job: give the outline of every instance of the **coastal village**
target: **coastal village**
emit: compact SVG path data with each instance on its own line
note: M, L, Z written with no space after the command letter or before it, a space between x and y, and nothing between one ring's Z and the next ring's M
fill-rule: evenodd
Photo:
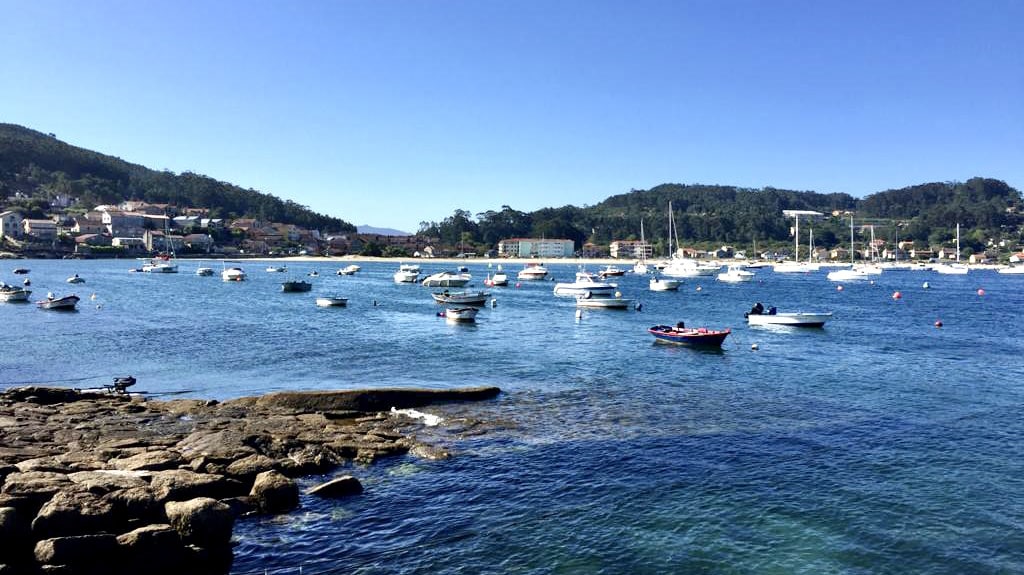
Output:
M26 218L17 210L0 211L0 257L88 258L143 257L170 252L179 257L206 257L229 258L297 256L337 257L357 255L435 258L536 258L540 259L601 258L634 261L656 257L654 244L643 239L619 239L603 245L553 238L506 238L491 246L467 250L465 246L444 245L439 239L417 235L393 235L358 233L330 234L292 224L249 218L211 218L207 209L128 200L117 205L98 205L81 215L65 212L72 199L59 197L51 202L52 213L47 218ZM794 221L792 249L761 250L755 253L728 245L710 249L677 246L672 255L690 259L780 261L798 259L816 263L842 263L854 260L918 262L961 260L955 245L923 245L919 242L877 238L859 243L853 254L843 245L814 247L813 238L803 247L798 222L811 223L828 218L849 218L850 212L823 213L812 211L785 210L783 215ZM1005 240L992 239L985 250L962 257L965 264L1017 263L1024 260L1024 249Z

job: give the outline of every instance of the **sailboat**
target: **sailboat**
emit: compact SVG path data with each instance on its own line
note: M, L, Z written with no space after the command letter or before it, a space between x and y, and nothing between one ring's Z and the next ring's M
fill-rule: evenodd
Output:
M851 213L850 222L850 249L851 267L830 272L826 276L829 281L849 281L868 280L882 273L882 269L876 265L858 265L854 263L854 219ZM872 238L873 236L873 227L872 229Z
M820 270L820 266L811 261L811 255L813 252L813 229L809 231L809 248L807 262L801 262L799 256L799 241L800 237L799 228L799 215L794 215L795 220L794 243L794 255L793 260L779 263L773 265L773 270L778 273L803 273Z
M141 268L143 272L154 273L178 273L178 265L175 256L173 242L170 238L169 223L169 217L165 221L164 244L169 254L161 254L151 259L145 264Z
M645 240L643 220L641 218L640 226L641 240L640 244L641 254L641 260L633 265L633 272L637 274L646 274L648 271L648 267L646 263L646 253L647 245Z
M964 275L969 272L969 268L965 265L960 263L960 226L958 222L956 225L956 250L955 263L951 264L937 264L932 266L933 270L941 274L952 275Z
M700 263L691 258L679 257L672 250L672 240L677 231L675 227L672 205L669 201L669 260L667 265L661 270L664 275L670 277L679 277L686 278L706 276L714 276L719 270L721 266ZM678 238L676 237L676 245L678 249Z

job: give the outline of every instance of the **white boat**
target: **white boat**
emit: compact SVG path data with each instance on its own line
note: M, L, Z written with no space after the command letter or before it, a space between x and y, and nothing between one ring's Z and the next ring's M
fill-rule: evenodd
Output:
M633 304L633 300L621 297L618 293L611 295L586 295L578 296L576 300L576 306L586 308L619 309L627 309Z
M649 280L649 289L652 291L671 291L678 290L681 283L678 279L665 278L655 277Z
M80 298L74 294L61 297L56 297L52 294L48 294L48 297L44 300L36 302L37 306L41 309L50 310L60 310L67 311L74 310Z
M361 269L361 267L355 264L352 264L340 269L335 273L338 275L353 275Z
M774 264L772 265L774 273L807 273L820 270L820 265L806 262L799 262L787 261Z
M436 273L428 276L421 282L424 287L462 287L469 283L471 279L471 275L469 274L450 272L445 271Z
M496 273L489 277L484 281L485 285L495 287L508 286L509 282L508 275L499 269Z
M641 238L641 242L640 246L641 250L641 257L640 261L636 262L633 267L633 273L638 274L646 274L649 270L646 260L646 253L647 245L645 237L643 220L642 218L640 224Z
M347 306L348 298L337 296L321 296L316 298L316 305L319 307L343 307Z
M561 295L576 296L585 295L589 293L595 296L606 295L610 295L616 291L617 284L600 281L592 274L582 271L576 273L576 280L573 282L560 282L555 285L553 292L556 295Z
M472 307L451 307L442 312L447 321L454 322L474 322L480 308Z
M718 274L717 279L719 281L730 283L748 282L754 279L755 274L742 268L741 266L729 265L726 272Z
M720 270L721 266L710 264L702 263L690 258L673 258L668 263L661 271L662 274L669 277L684 278L702 277L715 276Z
M27 301L32 291L20 287L4 284L0 284L0 301L5 302L18 302Z
M244 281L246 278L246 274L242 268L238 267L231 267L223 270L221 274L222 280L226 282L230 281L237 282Z
M414 272L418 274L422 270L418 264L410 264L400 263L399 271L403 271Z
M76 284L85 283L85 280L76 274L71 277L67 278L66 283L72 284Z
M772 313L769 309L769 313L755 314L751 313L747 314L747 320L749 325L779 325L795 327L823 327L826 322L832 317L832 312L776 312Z
M283 273L287 272L287 266L274 266L272 265L267 267L265 271L269 273Z
M458 306L462 307L467 306L484 306L490 294L483 291L469 292L471 291L453 292L446 290L443 292L435 292L431 294L434 301L440 304L445 304Z
M1019 265L1015 266L1011 266L997 269L997 273L1001 274L1018 275L1024 275L1024 265Z
M404 270L400 269L393 276L395 283L417 283L419 276L419 272L417 271Z
M195 272L197 276L213 276L213 269L209 267L198 267Z
M522 280L542 280L547 276L548 272L547 268L543 264L537 263L530 263L517 273L517 279Z
M148 273L178 273L178 265L172 261L170 257L165 255L166 256L159 256L150 260L142 266L141 271Z
M965 264L957 263L953 263L949 264L932 264L931 269L938 273L948 275L965 275L969 273L969 268Z
M853 281L872 280L879 276L883 273L883 269L878 265L871 263L853 264L854 252L854 221L852 213L850 219L850 247L851 267L831 271L825 277L830 281ZM873 227L872 229L872 240L873 238Z

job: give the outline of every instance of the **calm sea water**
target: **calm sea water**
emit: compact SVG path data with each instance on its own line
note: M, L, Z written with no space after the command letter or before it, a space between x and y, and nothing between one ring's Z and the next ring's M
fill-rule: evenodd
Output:
M283 517L240 521L234 573L526 573L1024 573L1024 373L1024 278L974 270L967 276L942 276L929 272L887 272L874 283L847 284L841 292L820 273L791 275L759 269L756 281L742 286L687 280L678 293L647 292L645 278L621 277L619 290L643 303L642 311L593 310L576 319L572 299L553 297L551 281L490 290L498 305L481 311L476 325L451 325L438 318L427 288L392 283L395 264L367 263L355 277L335 276L338 264L289 263L289 274L267 273L258 262L246 262L250 281L233 285L193 274L195 263L184 262L178 275L128 274L135 262L109 261L26 261L36 294L76 292L84 297L78 313L43 312L30 305L0 304L4 344L0 362L0 385L55 384L86 388L131 373L147 393L222 399L286 389L332 389L371 386L500 386L505 392L497 401L459 406L455 411L501 424L484 435L453 438L454 459L435 462L405 457L351 470L368 488L361 497L331 502L303 497L301 509ZM720 354L652 343L647 326L678 321L734 329ZM785 311L831 310L835 318L822 330L747 328L741 315L757 300ZM280 293L280 280L319 271L312 294ZM318 293L351 297L349 308L323 309L312 305ZM554 277L568 280L577 266L553 263ZM478 288L488 270L486 262L469 264ZM6 262L0 280L20 282ZM87 280L77 287L63 283L74 272Z

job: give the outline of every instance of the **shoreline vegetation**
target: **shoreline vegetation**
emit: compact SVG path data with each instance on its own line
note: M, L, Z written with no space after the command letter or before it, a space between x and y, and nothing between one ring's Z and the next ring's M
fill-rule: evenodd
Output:
M144 571L158 575L166 573L227 574L232 562L231 539L235 518L252 515L285 513L300 506L299 477L325 474L332 478L306 491L307 495L328 498L354 496L364 489L351 473L382 458L406 454L426 459L445 459L451 455L444 442L487 431L484 422L467 418L443 419L444 425L429 427L429 416L413 409L433 404L443 415L445 403L493 400L501 391L495 387L449 389L374 389L343 391L282 392L221 402L189 399L149 400L135 394L84 391L52 387L20 387L0 391L0 563L0 573L130 574Z

